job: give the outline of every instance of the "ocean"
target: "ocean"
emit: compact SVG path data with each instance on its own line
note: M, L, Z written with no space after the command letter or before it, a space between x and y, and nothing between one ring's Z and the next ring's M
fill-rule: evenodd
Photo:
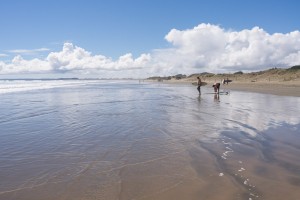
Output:
M195 86L187 84L177 84L153 83L134 80L127 81L122 80L0 80L0 200L53 200L128 199L154 199L158 200L179 199L188 199L223 200L230 199L263 200L299 199L300 195L300 98L238 91L225 91L219 95L212 94L213 87L202 87L200 97Z

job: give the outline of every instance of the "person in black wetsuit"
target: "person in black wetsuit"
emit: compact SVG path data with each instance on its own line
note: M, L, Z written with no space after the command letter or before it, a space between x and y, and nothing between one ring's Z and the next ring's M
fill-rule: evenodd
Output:
M214 92L219 94L220 87L220 83L214 83L213 88L214 88Z
M200 88L202 83L200 77L197 77L198 81L197 82L197 89L199 93L200 96L201 93L201 89Z

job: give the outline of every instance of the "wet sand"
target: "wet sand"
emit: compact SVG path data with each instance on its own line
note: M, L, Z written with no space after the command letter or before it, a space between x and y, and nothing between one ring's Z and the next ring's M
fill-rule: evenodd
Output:
M222 85L221 84L221 88L225 89L229 89L243 91L260 93L267 94L271 94L283 96L291 96L300 97L300 85L291 83L290 84L274 83L269 83L265 82L267 83L233 83Z
M2 95L0 126L1 126L0 155L0 199L7 200L69 200L81 200L104 199L114 200L145 199L167 200L172 199L239 200L270 200L297 199L300 195L300 144L300 122L299 118L300 102L299 98L251 93L239 91L217 97L211 93L211 87L203 87L201 96L197 95L196 87L186 84L181 85L167 84L141 84L121 82L123 83L97 84L67 88Z

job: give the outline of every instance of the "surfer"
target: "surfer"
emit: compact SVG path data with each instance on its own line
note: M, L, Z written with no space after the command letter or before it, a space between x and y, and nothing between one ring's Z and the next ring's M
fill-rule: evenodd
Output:
M214 92L219 94L220 84L221 83L214 83L213 88L214 86Z
M198 85L197 89L199 93L200 96L201 92L200 88L202 83L200 77L197 77L198 81L197 82L197 87Z

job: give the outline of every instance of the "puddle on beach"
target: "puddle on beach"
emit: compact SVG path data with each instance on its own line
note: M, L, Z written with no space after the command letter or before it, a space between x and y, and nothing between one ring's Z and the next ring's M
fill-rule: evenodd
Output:
M123 200L136 199L154 199L158 200L181 199L229 200L236 199L247 200L262 199L267 200L298 199L300 195L300 120L299 116L300 98L231 91L227 94L213 95L211 87L202 87L202 96L198 96L196 88L191 85L177 85L125 82L108 83L104 82L67 87L1 94L0 117L0 199L7 200L62 200L119 199Z

